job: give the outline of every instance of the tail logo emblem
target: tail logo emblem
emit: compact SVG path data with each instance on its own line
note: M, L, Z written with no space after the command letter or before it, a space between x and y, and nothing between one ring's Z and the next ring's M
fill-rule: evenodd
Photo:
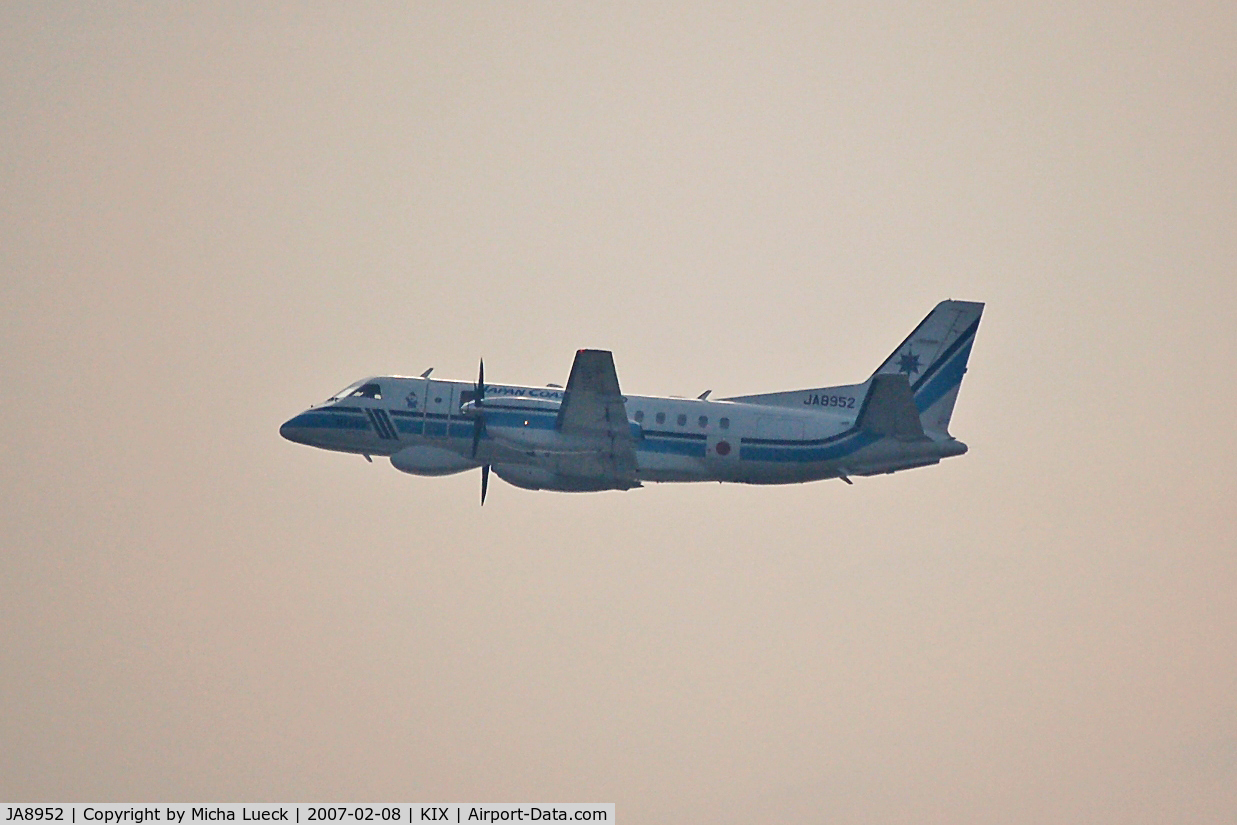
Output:
M907 374L908 378L912 374L917 374L920 369L920 360L918 356L913 353L913 351L908 351L908 354L900 356L898 372Z

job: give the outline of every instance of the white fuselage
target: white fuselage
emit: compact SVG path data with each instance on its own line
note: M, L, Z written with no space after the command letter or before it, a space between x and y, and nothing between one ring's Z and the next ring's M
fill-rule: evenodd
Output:
M526 488L571 491L629 489L645 482L709 481L778 484L891 472L938 463L941 458L966 453L966 446L948 434L950 419L984 307L980 302L941 301L864 383L712 400L623 394L610 350L578 349L566 387L486 384L481 363L476 382L440 380L429 377L374 377L354 384L330 400L291 419L279 431L289 440L331 450L389 457L397 470L420 475L441 475L482 467L482 501L490 470L509 483Z
M863 398L863 384L802 392L802 398L783 397L777 406L736 401L624 395L630 426L635 437L638 480L652 482L718 481L763 484L791 483L849 475L866 475L937 463L940 458L965 452L964 444L942 434L908 444L853 429ZM564 391L559 388L491 384L486 387L485 431L472 455L475 419L465 412L474 392L473 382L411 377L375 377L363 383L380 387L379 397L360 396L337 398L305 412L286 423L281 431L289 439L321 448L359 454L391 456L398 469L417 474L440 475L490 464L506 479L512 467L539 468L553 474L558 456L571 453L575 446L554 428Z

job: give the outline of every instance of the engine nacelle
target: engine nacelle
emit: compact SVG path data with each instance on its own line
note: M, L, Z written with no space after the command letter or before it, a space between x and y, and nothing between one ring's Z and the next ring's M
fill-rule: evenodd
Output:
M403 472L423 476L443 476L462 472L480 465L452 451L432 446L410 446L390 456L391 465Z
M522 465L496 464L492 469L498 477L514 486L530 490L548 490L564 492L591 492L614 489L625 490L633 486L639 486L592 478L562 475L546 469Z
M476 401L469 401L462 405L461 410L462 414L469 416L475 415L480 411L490 412L527 411L556 413L562 404L561 400L556 398L542 398L523 396L493 396L487 395L479 405Z

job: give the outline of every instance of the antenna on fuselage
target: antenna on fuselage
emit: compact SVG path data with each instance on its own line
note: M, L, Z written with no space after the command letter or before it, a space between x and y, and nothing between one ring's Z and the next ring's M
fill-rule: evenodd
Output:
M705 391L697 397L697 400L706 400L711 393L711 389Z
M426 370L419 376L422 378L428 378L433 371L435 367L431 367Z

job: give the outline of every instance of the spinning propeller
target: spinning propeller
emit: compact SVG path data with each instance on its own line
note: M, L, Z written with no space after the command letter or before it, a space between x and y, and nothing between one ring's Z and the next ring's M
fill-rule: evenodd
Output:
M471 457L475 459L481 438L485 431L483 404L486 387L484 380L484 363L482 358L479 364L478 378L475 386L474 403L474 419L472 439ZM482 465L481 486L481 503L483 507L486 496L491 466L487 463Z

